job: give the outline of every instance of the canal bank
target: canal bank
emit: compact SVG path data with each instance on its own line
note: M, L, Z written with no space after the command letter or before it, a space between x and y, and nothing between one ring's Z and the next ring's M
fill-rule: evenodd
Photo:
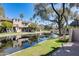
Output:
M38 32L40 31L36 32L24 32L14 33L16 32L10 33L0 33L0 37L10 36L17 35L24 35L27 34L25 35L31 34L35 34L46 33L50 33L52 31L44 31Z
M14 36L0 37L0 44L1 42L0 51L0 55L3 55L1 56L11 54L18 51L31 47L38 44L39 43L48 39L51 35L51 33L42 33L40 36L40 32L39 34L27 35Z
M11 54L5 56L12 56L18 53L20 53L26 49L24 49L19 51L18 51ZM44 41L37 44L43 44L41 43L46 42ZM30 48L25 48L27 49L31 49L33 47L28 47Z
M53 51L54 52L56 48L57 48L61 47L61 43L56 41L59 39L55 39L51 38L49 39L39 43L36 45L29 48L24 49L17 52L13 53L9 55L6 56L36 56L45 55L51 51Z

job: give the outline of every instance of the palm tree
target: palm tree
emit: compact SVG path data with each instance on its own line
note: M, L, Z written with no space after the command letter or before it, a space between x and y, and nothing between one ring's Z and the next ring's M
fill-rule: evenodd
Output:
M21 21L24 17L24 14L22 12L20 15Z
M31 21L34 19L30 18L30 22Z

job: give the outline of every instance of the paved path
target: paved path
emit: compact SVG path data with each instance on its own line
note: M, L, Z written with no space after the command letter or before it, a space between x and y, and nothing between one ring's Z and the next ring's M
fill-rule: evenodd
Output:
M75 42L77 43L68 43L64 45L64 46L53 53L52 53L48 56L79 56L79 42Z
M31 34L35 34L46 33L51 33L51 31L37 31L35 32L25 32L13 33L0 33L0 37L10 36L17 35L24 35L27 34L25 35Z

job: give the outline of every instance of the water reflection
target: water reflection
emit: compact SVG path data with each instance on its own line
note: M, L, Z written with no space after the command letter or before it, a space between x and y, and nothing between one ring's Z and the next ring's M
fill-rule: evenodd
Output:
M33 34L27 35L23 35L15 36L1 37L0 40L0 55L6 55L20 50L26 48L30 47L38 43L47 39L51 34L50 33L44 34L46 33L43 34L39 35L41 34L31 35Z

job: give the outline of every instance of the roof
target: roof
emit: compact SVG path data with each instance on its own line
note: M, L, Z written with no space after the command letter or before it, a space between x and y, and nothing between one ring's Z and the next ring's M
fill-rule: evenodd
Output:
M79 26L79 20L75 20L73 21L72 22L71 24L70 22L70 26Z

